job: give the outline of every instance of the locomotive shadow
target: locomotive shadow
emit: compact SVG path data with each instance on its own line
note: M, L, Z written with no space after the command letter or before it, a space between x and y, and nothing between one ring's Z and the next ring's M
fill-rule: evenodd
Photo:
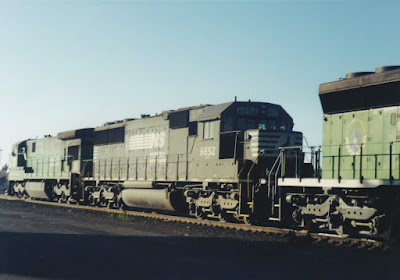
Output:
M393 278L400 273L400 257L391 255L377 254L346 249L307 247L295 248L287 243L275 242L252 242L229 239L209 238L173 237L111 236L67 234L47 234L0 232L0 278L7 276L16 276L53 279L141 279L268 279L272 277L278 279L313 278L335 279L339 277L359 279Z

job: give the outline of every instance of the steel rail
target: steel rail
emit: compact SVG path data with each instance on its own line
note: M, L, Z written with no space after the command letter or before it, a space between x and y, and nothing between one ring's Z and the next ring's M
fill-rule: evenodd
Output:
M110 208L89 206L83 205L62 203L28 199L22 199L12 196L0 195L0 200L19 201L27 203L38 204L74 209L116 214L122 214L128 216L139 217L169 221L193 224L211 227L252 232L264 233L271 236L286 237L293 243L304 243L304 242L330 246L341 247L363 248L371 250L381 250L386 251L392 248L385 242L377 240L365 238L356 238L345 236L338 236L333 234L317 233L311 233L305 230L300 230L283 228L259 226L250 225L208 220L200 220L193 217L184 216L170 215L153 212L150 213L131 210L109 209Z

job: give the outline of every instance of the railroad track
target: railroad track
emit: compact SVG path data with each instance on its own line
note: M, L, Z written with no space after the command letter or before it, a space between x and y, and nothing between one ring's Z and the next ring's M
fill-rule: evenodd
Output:
M27 199L21 199L16 197L4 195L0 195L0 199L12 201L21 201L27 203L47 205L75 209L116 214L136 217L140 217L191 224L213 227L252 232L257 232L289 239L289 241L295 244L306 243L311 243L323 246L348 247L372 250L386 251L391 249L391 246L382 241L365 238L352 238L345 236L339 236L330 234L316 233L310 233L305 230L298 230L282 228L269 227L232 223L223 223L219 221L205 220L199 220L191 217L170 215L153 212L152 213L129 210L123 210L72 204L63 204L55 202Z

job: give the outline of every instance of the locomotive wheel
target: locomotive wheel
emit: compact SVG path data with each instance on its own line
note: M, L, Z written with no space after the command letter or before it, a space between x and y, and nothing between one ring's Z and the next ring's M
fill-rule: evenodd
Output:
M311 217L306 216L303 218L303 222L305 230L309 232L310 233L317 232L317 227L315 223L313 223L313 221Z
M342 236L352 236L357 234L357 232L356 228L353 227L350 222L346 221L342 221L340 225L333 229L336 233L337 235Z
M67 200L67 204L74 204L75 201L73 201L75 200L71 198L73 197L69 197Z
M200 207L197 207L195 213L195 217L200 220L202 220L206 218L206 215Z
M89 195L88 200L89 205L94 206L94 200L92 195Z
M121 210L126 210L127 208L124 202L122 201L120 201L119 208Z
M248 216L244 216L243 218L243 222L247 225L256 225L257 223L257 222L256 218L252 215Z
M232 214L228 214L224 211L222 211L218 216L219 220L224 223L227 222L228 222L232 223L237 221L233 215Z
M225 215L225 213L219 213L218 217L220 221L224 223L228 222L228 219Z
M22 198L23 197L23 193L20 191L19 190L16 194L16 195L18 198Z
M337 235L342 236L344 233L344 229L343 225L340 225L339 227L335 229Z
M111 200L111 201L108 202L107 207L107 208L112 209L118 208L116 207L116 203L115 202Z
M67 201L67 199L64 192L63 191L58 201L60 203L66 203Z

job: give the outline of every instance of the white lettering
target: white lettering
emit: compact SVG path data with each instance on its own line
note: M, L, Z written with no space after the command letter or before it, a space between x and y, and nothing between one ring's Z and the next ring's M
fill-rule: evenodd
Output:
M200 150L200 156L205 157L211 156L215 156L215 150L216 150L215 146L210 146L206 147L201 147Z
M165 135L166 135L164 131L160 132L152 133L145 134L142 134L131 136L129 142L129 149L132 150L148 149L157 148L162 148L165 144Z

